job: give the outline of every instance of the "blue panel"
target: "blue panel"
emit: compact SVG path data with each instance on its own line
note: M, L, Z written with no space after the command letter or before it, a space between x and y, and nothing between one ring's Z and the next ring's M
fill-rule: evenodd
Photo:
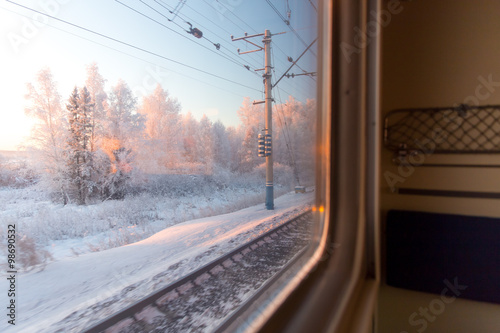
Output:
M456 280L459 285L468 287L460 291L459 298L463 298L488 302L500 303L500 219L492 218L393 210L388 213L386 231L387 285L425 292L440 294L449 286L445 280L453 284ZM447 296L453 296L448 291Z

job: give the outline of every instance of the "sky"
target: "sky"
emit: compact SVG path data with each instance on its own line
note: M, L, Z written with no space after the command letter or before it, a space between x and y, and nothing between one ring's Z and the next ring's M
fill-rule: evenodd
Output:
M291 65L287 58L297 59L317 35L316 14L317 0L84 0L14 0L0 2L0 150L16 150L29 136L33 120L24 115L26 86L30 82L35 83L36 74L44 68L50 68L63 101L66 102L73 88L83 86L86 75L86 67L93 62L97 63L100 73L106 80L107 92L121 79L127 83L140 103L143 96L150 94L158 83L181 103L183 113L191 112L198 120L205 114L213 121L221 120L226 126L236 126L238 122L237 112L245 96L255 101L264 99L262 71L254 71L264 67L264 51L239 55L237 49L242 52L257 49L254 45L241 41L231 41L231 36L238 37L263 33L267 28L273 34L272 41L273 82L277 80ZM305 75L292 78L284 77L272 92L276 102L284 102L291 95L300 102L315 97L316 79ZM288 73L316 72L317 44L314 44ZM186 32L189 27L188 22L203 32L203 38L199 39ZM258 45L262 45L262 36L248 39ZM289 9L290 26L284 23ZM39 12L16 6L16 2ZM179 8L177 16L168 11ZM243 66L248 64L250 71ZM220 44L219 50L214 46Z

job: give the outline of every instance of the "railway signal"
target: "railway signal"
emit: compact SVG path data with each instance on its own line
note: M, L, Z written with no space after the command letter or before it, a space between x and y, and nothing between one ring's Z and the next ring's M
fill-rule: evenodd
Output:
M261 157L265 157L265 139L263 134L259 134L258 137L258 156Z
M272 140L271 135L267 134L259 134L258 137L258 156L261 157L266 157L271 155L272 151Z

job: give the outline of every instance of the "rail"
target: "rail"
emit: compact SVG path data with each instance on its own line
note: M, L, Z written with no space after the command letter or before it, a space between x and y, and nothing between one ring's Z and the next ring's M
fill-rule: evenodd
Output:
M216 267L220 266L224 267L225 262L238 255L247 253L260 246L268 238L280 231L290 226L294 222L303 218L312 211L307 211L289 220L277 227L270 230L262 235L247 243L240 246L234 250L209 263L186 276L170 284L158 291L146 297L116 314L105 319L84 331L86 333L93 333L102 332L128 319L133 318L137 314L150 305L154 305L158 301L164 296L182 286L195 281L206 273L210 274ZM247 301L240 307L246 307ZM222 326L226 325L225 321Z

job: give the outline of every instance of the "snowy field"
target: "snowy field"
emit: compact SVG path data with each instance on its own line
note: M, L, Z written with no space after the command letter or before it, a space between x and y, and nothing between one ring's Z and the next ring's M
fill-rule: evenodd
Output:
M54 205L45 199L42 192L35 196L25 188L0 192L0 216L4 233L6 224L16 222L22 230L23 220L38 221L39 229L30 229L30 234L25 236L33 240L33 244L42 244L63 225L74 227L73 234L62 234L44 247L46 262L28 268L17 276L17 315L15 327L8 325L5 316L0 325L0 332L27 332L80 331L97 319L90 316L80 318L79 314L86 314L96 303L108 305L97 314L99 318L103 318L183 276L197 268L308 209L313 201L313 193L302 194L288 193L276 199L274 211L268 211L260 204L224 215L239 205L247 205L253 200L263 200L256 192L246 193L241 189L236 188L215 192L214 196L196 195L180 197L173 204L161 197L144 194L122 201L112 201L88 207ZM63 320L69 316L75 322L76 317L77 328L65 330ZM119 219L136 219L138 223L125 227L119 223ZM8 290L7 280L3 277L0 281L0 290ZM77 209L83 210L76 221L71 219ZM133 243L134 237L143 238L149 234L153 236ZM44 219L54 221L55 225L43 224ZM6 292L2 292L3 304L7 304ZM84 227L78 226L82 219L87 221ZM242 198L243 202L237 203L237 198ZM19 201L25 209L19 209ZM213 217L197 218L204 215ZM5 261L5 255L0 260Z
M0 187L0 220L2 224L0 231L0 268L6 263L6 239L5 234L8 224L15 224L18 235L18 246L25 249L18 258L18 270L42 269L47 262L70 256L76 256L91 252L95 252L136 242L150 236L159 231L182 222L199 218L224 214L248 207L264 201L263 184L263 170L258 169L255 173L237 178L230 174L221 173L210 177L199 175L150 175L134 186L134 193L121 200L111 200L90 205L60 204L54 203L41 183L16 187ZM278 169L275 195L280 195L289 191L291 187L278 185L289 183L288 176L281 176Z

